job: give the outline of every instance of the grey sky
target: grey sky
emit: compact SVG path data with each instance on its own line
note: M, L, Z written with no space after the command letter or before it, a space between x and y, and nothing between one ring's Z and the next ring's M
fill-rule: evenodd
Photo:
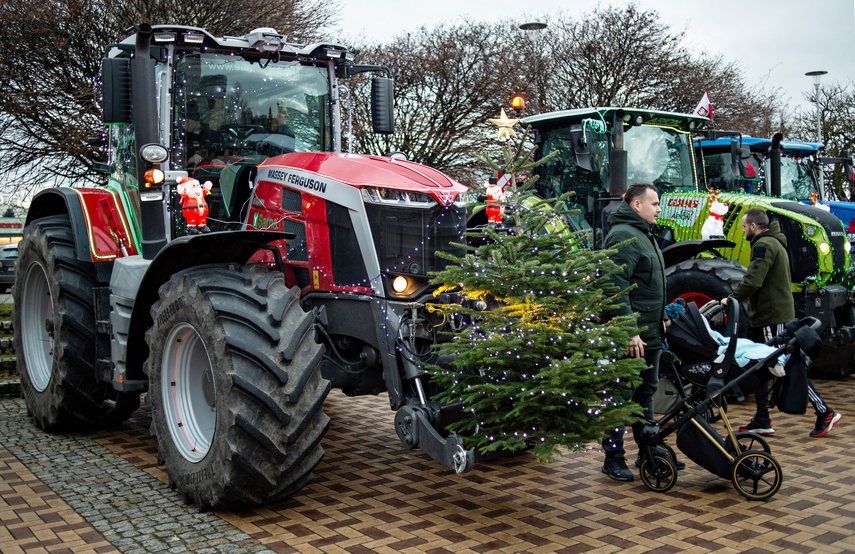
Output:
M779 88L791 109L812 110L812 105L804 100L804 94L813 94L813 80L803 74L809 71L825 69L824 83L855 83L855 0L712 0L705 2L682 0L635 0L642 10L655 10L674 32L686 30L687 46L714 54L720 53L742 65L748 85L761 85L767 90ZM430 27L442 22L453 23L465 17L471 20L517 19L521 23L531 20L548 21L548 15L560 12L568 14L589 12L598 4L582 0L543 0L531 3L507 0L434 0L424 1L376 0L342 0L343 7L340 24L350 37L362 36L371 40L384 41L422 26ZM625 1L602 1L598 5L626 5ZM715 88L710 92L715 106ZM699 101L704 91L698 91Z

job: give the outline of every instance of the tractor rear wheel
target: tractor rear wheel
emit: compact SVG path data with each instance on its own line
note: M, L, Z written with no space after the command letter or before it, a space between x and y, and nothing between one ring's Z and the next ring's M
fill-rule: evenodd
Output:
M171 486L179 489L186 502L196 504L200 510L258 505L282 499L304 486L324 454L320 442L330 423L322 408L331 385L319 373L323 347L314 341L313 316L301 308L298 288L287 288L281 272L218 265L194 268L174 275L159 290L159 299L151 309L153 324L146 337L151 354L143 367L148 375L152 414L152 432L158 440L160 459L166 464Z
M682 298L688 303L694 301L699 308L711 300L719 300L726 297L734 291L746 273L746 269L739 263L718 258L699 258L688 260L666 269L666 275L668 302L673 302L678 298Z
M13 291L15 340L17 367L28 412L37 426L45 430L85 430L119 423L129 418L139 406L139 394L116 392L110 383L96 378L96 327L93 290L98 286L94 264L78 260L69 216L62 215L41 218L29 224L19 245L15 287Z

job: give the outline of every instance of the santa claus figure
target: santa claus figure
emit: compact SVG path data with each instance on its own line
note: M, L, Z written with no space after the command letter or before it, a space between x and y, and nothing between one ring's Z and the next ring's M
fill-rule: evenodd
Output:
M192 234L207 233L211 231L207 225L207 218L209 211L205 196L209 195L212 188L212 181L206 181L203 186L198 180L190 177L182 177L177 180L178 184L176 190L181 198L182 214L187 223L187 233Z

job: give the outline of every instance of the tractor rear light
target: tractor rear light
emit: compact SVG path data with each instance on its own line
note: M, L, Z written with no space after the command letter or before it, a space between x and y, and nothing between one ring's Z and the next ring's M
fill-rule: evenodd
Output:
M174 33L166 32L161 32L157 33L154 33L154 43L171 43L176 41L176 36Z
M328 58L333 59L340 59L344 56L344 51L336 49L326 49L325 53Z

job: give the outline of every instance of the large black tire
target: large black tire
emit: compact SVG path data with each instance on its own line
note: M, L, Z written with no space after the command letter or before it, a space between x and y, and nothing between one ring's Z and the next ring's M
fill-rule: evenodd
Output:
M299 289L286 287L282 273L217 265L195 268L176 274L159 289L160 298L151 309L153 324L146 337L151 353L143 368L148 375L152 414L152 433L157 437L160 461L166 464L171 486L178 488L187 503L195 503L200 510L258 505L283 499L304 486L324 454L320 442L330 423L322 408L331 386L319 371L324 348L314 340L312 315L305 312L299 302Z
M37 426L47 431L66 430L80 431L119 423L127 419L139 406L139 394L119 393L109 383L96 379L96 330L93 289L98 285L94 264L77 260L70 219L66 216L53 216L36 220L27 226L19 246L15 286L13 290L15 341L17 356L17 367L28 412Z
M698 258L685 261L666 269L666 290L669 304L679 298L683 298L687 303L694 301L699 308L711 300L719 300L726 297L733 292L747 271L742 265L737 262L716 258Z
M666 291L669 303L681 298L687 303L694 302L699 309L710 300L720 300L730 295L736 288L747 271L740 263L719 258L698 258L685 261L666 269ZM742 305L740 309L740 327L739 336L744 337L749 329L746 308ZM726 316L716 321L710 321L712 327L723 334L726 332Z

